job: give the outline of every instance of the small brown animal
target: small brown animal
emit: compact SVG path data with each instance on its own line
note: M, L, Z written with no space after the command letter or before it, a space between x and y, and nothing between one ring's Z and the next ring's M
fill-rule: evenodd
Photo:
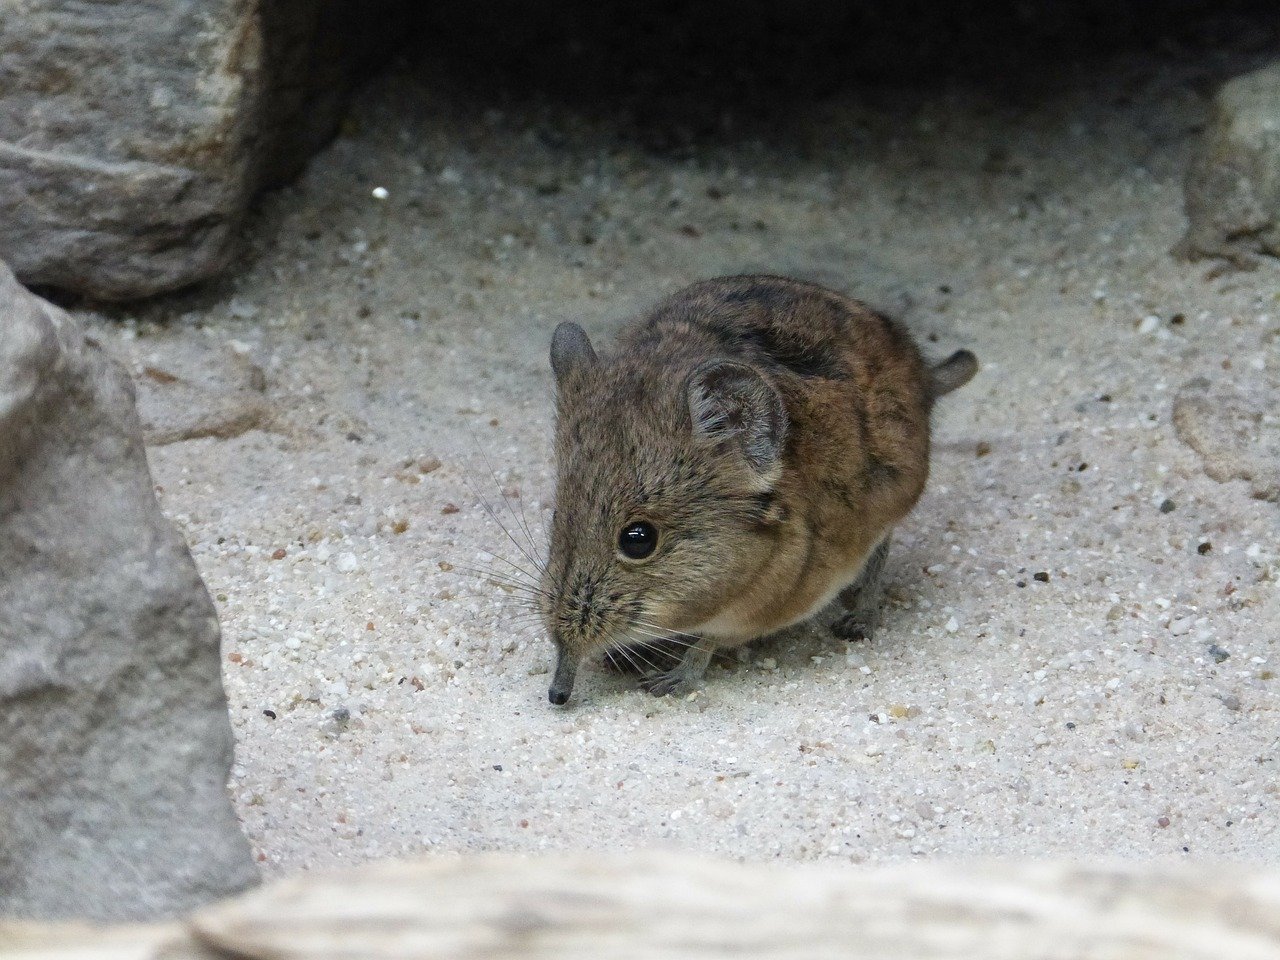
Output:
M715 649L736 646L807 619L839 595L847 611L832 629L846 639L869 636L878 606L878 583L892 529L912 509L924 489L929 469L929 418L934 400L966 383L978 370L975 355L962 349L937 366L927 366L906 330L855 300L815 285L772 276L740 276L699 282L666 299L625 328L613 353L599 357L581 327L563 322L554 333L550 354L557 387L556 455L558 478L549 557L541 583L541 614L559 656L548 697L554 705L568 702L579 666L590 654L633 651L643 663L645 648L664 637L685 647L677 667L644 678L657 696L684 689L701 678Z

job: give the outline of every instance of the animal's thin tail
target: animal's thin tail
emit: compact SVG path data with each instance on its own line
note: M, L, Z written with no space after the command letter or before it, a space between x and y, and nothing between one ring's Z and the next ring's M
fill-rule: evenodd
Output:
M971 351L962 349L955 352L950 357L930 368L929 389L930 400L935 400L961 387L971 380L978 370L979 366L977 358Z

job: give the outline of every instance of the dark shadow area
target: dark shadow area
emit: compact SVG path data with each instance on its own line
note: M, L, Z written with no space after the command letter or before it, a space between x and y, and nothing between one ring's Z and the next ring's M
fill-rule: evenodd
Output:
M799 107L856 90L928 88L958 82L985 88L996 102L1023 103L1051 95L1091 66L1128 51L1149 61L1202 62L1206 85L1217 79L1220 54L1280 52L1280 18L1273 3L1253 1L1159 0L1122 5L1101 0L1004 0L940 4L922 0L901 3L751 0L732 4L674 0L644 4L577 0L548 6L491 0L433 3L418 15L415 37L404 52L437 64L439 71L496 105L537 95L589 116L609 117L653 150L683 152L696 144L725 139L771 137Z

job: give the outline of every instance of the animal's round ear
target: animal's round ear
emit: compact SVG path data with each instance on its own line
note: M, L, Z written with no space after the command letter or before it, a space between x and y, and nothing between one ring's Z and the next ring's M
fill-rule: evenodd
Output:
M557 383L561 382L570 371L580 366L592 367L599 361L586 333L578 324L566 321L559 324L554 331L550 351L550 361Z
M782 398L776 389L760 372L745 364L720 360L710 360L699 365L691 374L688 385L688 401L694 436L716 442L732 440L737 443L750 466L760 474L769 474L780 460L786 441L788 418Z

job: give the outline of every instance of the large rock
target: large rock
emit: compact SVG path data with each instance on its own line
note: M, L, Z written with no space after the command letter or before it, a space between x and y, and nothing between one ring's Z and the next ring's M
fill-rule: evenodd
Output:
M254 883L256 870L226 792L233 742L220 675L219 632L215 611L182 538L164 518L155 501L130 379L67 315L23 290L0 263L0 914L132 919L177 912Z
M1178 252L1190 258L1219 257L1247 267L1261 254L1280 256L1280 63L1237 78L1224 85L1215 99L1211 119L1187 178L1184 195L1189 226Z
M0 27L0 254L26 283L61 287L105 299L131 299L168 291L217 275L233 257L236 232L256 189L286 180L335 129L352 76L397 33L399 0L350 5L338 0L132 0L108 4L23 0L8 4Z

